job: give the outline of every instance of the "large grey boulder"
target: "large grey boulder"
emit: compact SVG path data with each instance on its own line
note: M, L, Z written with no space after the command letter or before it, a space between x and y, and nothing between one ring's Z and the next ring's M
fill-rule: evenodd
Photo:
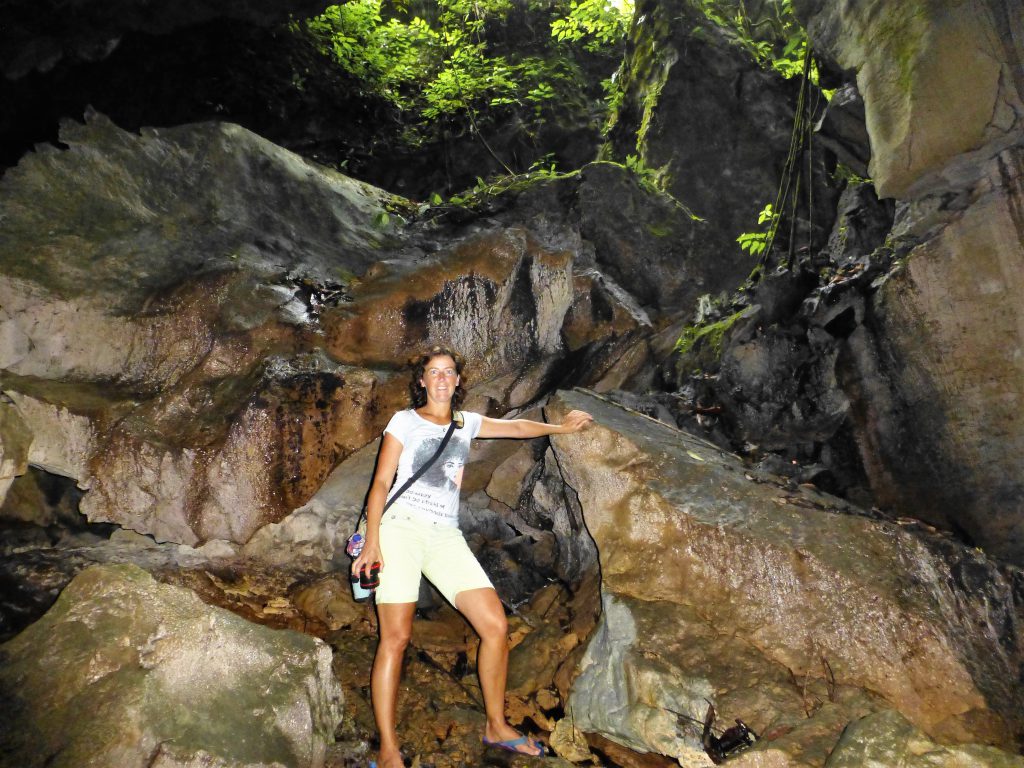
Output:
M41 766L142 768L155 765L172 768L201 765L222 768L321 767L341 716L341 691L331 671L332 652L323 642L301 634L254 625L222 609L208 606L189 590L159 583L136 566L96 566L78 574L45 616L0 648L0 684L6 712L0 761L6 766L22 768Z
M323 301L342 300L345 282L368 268L383 247L399 240L373 223L391 196L315 166L236 126L208 124L128 135L97 115L84 124L64 127L65 150L43 148L4 175L0 188L5 214L0 226L0 364L5 389L31 434L28 463L73 478L90 491L82 506L91 519L116 522L165 539L191 544L215 538L245 541L255 529L308 499L339 456L369 440L372 425L347 419L354 401L390 403L387 372L353 371L317 353L305 338Z
M735 458L690 435L580 391L562 392L548 407L556 415L577 407L593 413L597 423L578 435L552 437L556 459L568 485L576 490L588 530L598 546L605 611L574 685L571 703L579 728L594 730L633 748L675 756L689 754L699 745L699 722L710 699L727 725L738 717L774 740L762 740L762 747L776 746L820 765L845 723L886 703L931 735L958 742L982 741L1009 746L1020 725L1021 691L1015 683L1024 668L1021 637L1020 571L996 566L977 552L952 545L940 549L890 524L867 519L839 500L805 488L793 490L767 476L752 474ZM810 714L826 719L829 726L807 722Z

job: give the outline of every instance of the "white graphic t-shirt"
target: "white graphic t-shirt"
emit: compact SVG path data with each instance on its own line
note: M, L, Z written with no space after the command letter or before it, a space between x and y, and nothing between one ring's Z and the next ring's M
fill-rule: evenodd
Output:
M468 457L471 440L479 434L483 418L477 413L463 412L464 426L454 431L442 454L414 484L404 492L396 503L415 512L425 521L456 527L458 523L459 498L464 466ZM395 480L389 493L388 499L397 492L413 474L433 456L448 429L448 425L439 426L423 418L413 410L396 412L384 431L393 435L403 446Z

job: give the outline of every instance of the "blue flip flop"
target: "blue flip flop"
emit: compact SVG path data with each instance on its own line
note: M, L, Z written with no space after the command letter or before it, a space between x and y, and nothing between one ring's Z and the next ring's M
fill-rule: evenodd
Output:
M546 753L546 749L542 742L528 737L524 735L514 739L494 741L491 741L484 737L481 742L487 747L493 747L514 753L530 757L543 757ZM525 752L519 749L522 746L527 746L537 751L535 753L529 752Z

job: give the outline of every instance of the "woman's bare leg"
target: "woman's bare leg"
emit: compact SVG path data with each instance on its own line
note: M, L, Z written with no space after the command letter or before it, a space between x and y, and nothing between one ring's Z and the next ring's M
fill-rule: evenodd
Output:
M490 587L460 591L456 597L456 607L465 616L481 639L478 655L477 669L483 695L487 720L484 736L489 741L506 741L516 739L521 735L506 722L504 713L508 658L507 621L503 607L494 589ZM528 744L523 744L519 750L528 754L539 754L539 750Z
M416 603L385 603L377 606L380 638L373 665L371 679L372 703L380 740L380 749L378 759L378 768L403 768L396 729L397 697L404 653L411 635Z

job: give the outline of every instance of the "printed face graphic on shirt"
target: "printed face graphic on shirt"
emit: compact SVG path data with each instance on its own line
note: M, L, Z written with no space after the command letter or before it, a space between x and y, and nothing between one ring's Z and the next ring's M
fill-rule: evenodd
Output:
M419 479L418 483L438 490L457 491L461 485L463 470L463 465L458 455L458 448L454 437L446 446L444 452ZM417 448L413 458L412 466L416 468L421 466L433 456L442 438L438 437L424 440Z
M453 458L449 458L444 460L442 467L446 479L457 488L461 488L461 483L463 471L463 465Z

